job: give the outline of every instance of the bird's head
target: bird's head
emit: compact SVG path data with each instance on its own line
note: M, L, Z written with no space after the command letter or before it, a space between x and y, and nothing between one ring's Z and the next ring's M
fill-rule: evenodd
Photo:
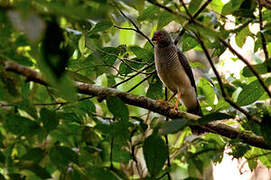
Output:
M160 31L156 31L153 36L152 41L154 41L156 45L157 44L159 46L160 46L164 47L169 45L172 41L171 37L170 37L169 33L163 30L158 30Z

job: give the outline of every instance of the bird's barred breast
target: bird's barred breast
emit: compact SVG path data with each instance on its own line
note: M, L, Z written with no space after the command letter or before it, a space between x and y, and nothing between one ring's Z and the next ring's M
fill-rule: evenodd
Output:
M185 72L185 71L180 62L178 58L177 50L175 46L174 47L168 46L170 47L162 48L156 48L155 51L155 63L157 72L159 77L166 87L168 87L171 91L176 92L179 90L183 95L188 93L187 90L191 88L191 84L189 79Z

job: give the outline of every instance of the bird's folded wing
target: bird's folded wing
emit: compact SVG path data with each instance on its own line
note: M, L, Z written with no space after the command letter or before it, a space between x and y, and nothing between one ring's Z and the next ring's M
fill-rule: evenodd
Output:
M191 67L190 66L188 62L188 61L183 53L177 48L178 58L184 69L190 80L191 84L195 89L196 93L197 92L196 90L196 86L194 78Z

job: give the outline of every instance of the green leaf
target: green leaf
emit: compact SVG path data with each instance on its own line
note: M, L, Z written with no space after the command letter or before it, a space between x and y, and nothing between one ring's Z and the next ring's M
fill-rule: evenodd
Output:
M202 69L206 68L206 66L200 62L196 61L192 62L193 61L189 61L189 64L191 68L204 68Z
M159 174L159 173L162 169L166 160L167 160L168 154L168 149L165 143L162 139L161 137L156 134L152 134L152 135L145 139L143 146L144 159L145 159L148 170L152 178L153 177L154 177Z
M91 166L86 168L87 169L86 171L89 178L90 176L92 180L119 180L119 179L116 175L116 174L111 171L106 168L99 167L95 166Z
M159 7L155 6L149 6L149 7L145 9L141 15L136 19L139 21L150 20L154 20L152 19L156 18L156 14L159 13Z
M129 30L121 30L120 28L119 33L119 40L120 44L124 44L128 46L133 45L135 44L136 32ZM124 22L121 26L121 27L126 28L134 28L133 26L128 23L130 22L125 21L127 22Z
M32 161L35 163L39 163L44 157L45 155L45 151L40 148L33 148L31 149L24 154L21 159L23 160L27 160Z
M248 165L251 171L255 169L256 168L258 164L257 160L253 159L250 159L246 162L248 162Z
M121 1L123 2L139 11L139 12L143 10L144 6L144 1L146 0L124 0L126 1Z
M162 83L159 79L157 75L155 75L151 82L147 91L147 92L146 96L150 98L155 99L161 100L163 97L164 96L163 93L162 89L163 87Z
M128 120L129 117L129 113L128 108L124 102L118 97L112 96L114 97L108 97L106 98L107 106L109 110L113 115L116 118L120 118L124 120Z
M24 99L24 100L18 103L18 108L25 111L26 112L31 116L34 118L37 118L37 111L36 109L31 103L28 99Z
M34 130L38 130L39 126L37 123L27 118L17 115L8 115L4 125L7 130L16 135L27 135L32 134L37 131L32 131Z
M23 99L27 99L28 95L29 97L30 91L30 82L27 82L23 84L22 89L22 95Z
M85 35L82 35L80 39L79 38L78 46L79 50L83 55L85 52L86 43L85 39Z
M88 77L76 72L71 72L73 71L66 70L67 75L73 80L76 81L87 83L93 84L93 81L88 78Z
M130 46L129 48L136 56L138 58L148 62L153 62L154 60L153 51L150 51L146 49L142 48L138 46Z
M260 126L263 137L266 143L270 146L271 146L271 135L270 137L271 131L271 127L270 116L268 115L264 115L263 119L262 117L262 122L261 126Z
M99 54L103 59L104 64L106 64L112 66L114 64L118 57L121 50L120 48L112 47L107 47L103 48L100 52L99 50Z
M133 70L129 68L126 64L127 63L124 63L122 62L119 67L119 73L123 75L127 75L128 74L133 73Z
M28 164L30 165L26 165L24 168L29 170L33 172L38 176L43 179L47 179L52 177L51 176L49 172L44 168L43 168L37 164Z
M184 180L201 180L199 178L191 177L187 177L189 178L185 178Z
M232 152L229 154L231 155L235 158L240 158L244 156L246 152L250 150L251 149L249 145L242 143L238 142L240 143L235 143L231 146Z
M264 166L268 168L270 168L271 166L271 155L269 150L259 149L259 154L261 154L259 157L259 159ZM266 154L264 155L262 155L262 154ZM270 134L268 135L270 136ZM270 137L268 138L270 139Z
M180 119L173 119L172 121L166 122L165 122L160 130L160 134L164 135L168 134L172 134L176 133L186 127L187 123L188 123L188 119L182 118Z
M170 13L166 11L162 11L164 12L160 13L158 20L158 22L157 29L161 29L168 24L176 19L175 16L174 16Z
M225 15L231 14L238 9L239 9L239 8L244 0L240 0L236 1L237 0L232 0L230 1L226 4L224 6L222 10L222 14Z
M191 13L189 14L194 14L199 8L202 2L202 0L192 0L189 4L188 11Z
M91 115L94 113L96 113L96 109L95 105L92 101L88 100L83 100L85 101L80 101L78 107L79 109L83 111L83 112L88 114Z
M181 40L182 44L182 51L184 51L184 52L189 50L197 46L198 44L198 42L194 37L187 33L185 33L182 37L182 42Z
M112 152L113 158L112 156L113 160L113 161L118 162L124 163L128 163L130 159L131 153L126 150L121 148L121 146L117 144L114 144L113 149L113 154Z
M0 151L0 162L4 164L6 159L6 158L2 151ZM1 178L0 177L0 179L1 179Z
M98 32L103 32L112 27L113 25L111 21L101 21L100 23L99 21L91 31L90 33L94 34Z
M212 113L205 115L199 119L197 120L199 124L207 124L209 122L218 120L229 119L233 117L227 114L218 112L213 112L215 113Z
M88 6L81 4L83 5L79 5L78 3L67 3L55 1L44 1L38 0L39 7L45 7L48 13L60 16L66 16L73 19L79 20L94 19L98 19L105 18L107 15L108 10L108 6L102 5L102 4L99 6Z
M248 26L245 27L240 30L242 31L238 31L240 32L236 33L235 40L236 43L241 49L246 41L247 37L248 36L250 35L250 32Z
M57 126L59 122L59 120L56 116L56 113L53 111L51 111L45 108L42 108L40 112L40 119L43 124L44 127L48 132L52 130L56 129Z
M68 164L74 162L72 163L77 163L78 161L78 154L74 152L74 151L67 147L63 146L57 146L55 147L54 147L50 150L49 155L50 160L58 167L68 166Z
M241 106L245 106L254 103L256 101L263 95L264 91L264 90L260 84L258 80L254 80L254 81L245 86L240 93L237 99L237 104Z
M268 72L267 69L267 68L266 64L262 63L262 64L251 65L254 70L259 74L264 74ZM245 66L242 71L242 75L246 77L249 77L254 76L254 75L249 68L250 67Z
M212 9L219 13L221 13L222 9L224 4L223 3L221 0L212 0L210 4L209 5L211 8Z
M203 78L201 78L198 84L198 88L199 94L203 95L205 97L206 101L207 104L208 102L208 105L213 105L214 103L215 97L215 93L209 81Z
M63 76L61 80L58 81L54 84L57 90L57 94L61 97L62 97L67 100L70 101L75 101L76 99L76 90L74 86L74 84L71 80L66 77L68 76Z

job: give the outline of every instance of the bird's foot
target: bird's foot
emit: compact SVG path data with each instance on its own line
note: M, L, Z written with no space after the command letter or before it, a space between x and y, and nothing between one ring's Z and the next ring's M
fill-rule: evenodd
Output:
M156 102L160 104L165 106L169 106L169 105L168 101L162 100L157 100Z
M178 106L173 106L172 108L171 106L171 110L178 112L178 108L179 110Z

